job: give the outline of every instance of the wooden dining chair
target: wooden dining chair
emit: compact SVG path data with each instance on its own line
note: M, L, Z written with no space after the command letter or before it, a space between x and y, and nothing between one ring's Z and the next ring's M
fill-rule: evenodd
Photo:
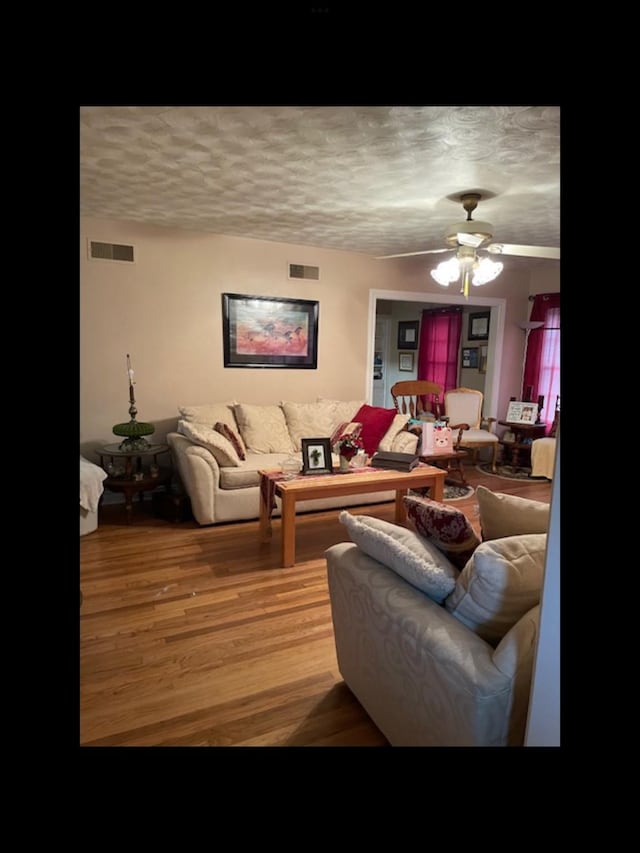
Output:
M391 393L396 410L401 414L408 414L413 418L417 419L422 416L428 419L428 415L433 415L434 421L441 417L441 407L440 396L443 390L441 385L425 380L407 380L396 382L391 388Z

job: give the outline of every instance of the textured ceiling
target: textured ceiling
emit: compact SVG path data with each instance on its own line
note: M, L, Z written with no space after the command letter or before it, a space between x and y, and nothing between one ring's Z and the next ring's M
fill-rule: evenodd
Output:
M444 247L443 234L447 225L465 218L461 205L446 197L468 190L487 191L495 196L481 202L473 217L493 223L495 240L510 243L560 247L560 108L555 106L415 107L265 107L91 107L80 108L81 214L267 240L361 252L376 255Z

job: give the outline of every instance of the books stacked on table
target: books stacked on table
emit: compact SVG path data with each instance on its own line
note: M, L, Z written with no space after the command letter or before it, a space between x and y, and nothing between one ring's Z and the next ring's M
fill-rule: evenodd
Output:
M371 460L371 466L375 468L385 469L409 472L420 463L419 457L414 454L393 452L384 452L380 451L375 453Z

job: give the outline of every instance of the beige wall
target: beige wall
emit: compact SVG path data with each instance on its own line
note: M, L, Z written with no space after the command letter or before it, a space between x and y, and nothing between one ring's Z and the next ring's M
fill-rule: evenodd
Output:
M368 302L370 289L442 293L425 270L425 258L382 262L360 254L141 225L130 222L82 218L80 238L80 451L90 454L99 445L114 441L112 425L130 419L125 354L130 353L135 376L138 419L156 424L154 440L161 441L168 431L175 428L178 405L235 399L261 404L286 399L304 401L320 396L350 399L367 397ZM222 292L319 300L318 370L224 368L222 340ZM527 272L502 276L492 284L492 295L508 298L505 344L501 383L506 383L505 401L511 392L513 364L519 377L522 354L522 331L508 334L508 326L528 316L527 297L533 285ZM134 245L135 264L88 260L87 239ZM299 281L287 279L288 262L320 266L320 281Z

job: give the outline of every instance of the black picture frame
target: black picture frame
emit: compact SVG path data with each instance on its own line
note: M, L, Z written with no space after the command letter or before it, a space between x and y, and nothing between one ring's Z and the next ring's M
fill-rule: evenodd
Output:
M462 352L462 368L478 368L479 364L479 347L463 347Z
M468 340L487 340L489 336L490 314L490 310L485 312L469 313L468 332L467 336Z
M418 349L419 335L419 320L413 321L398 321L398 333L397 348L405 350L414 350Z
M317 369L317 354L319 302L311 300L222 293L224 367Z
M329 474L333 472L333 467L330 438L302 438L301 441L302 454L303 474Z

